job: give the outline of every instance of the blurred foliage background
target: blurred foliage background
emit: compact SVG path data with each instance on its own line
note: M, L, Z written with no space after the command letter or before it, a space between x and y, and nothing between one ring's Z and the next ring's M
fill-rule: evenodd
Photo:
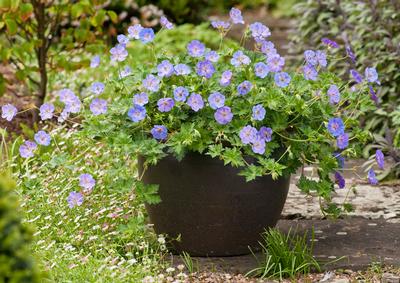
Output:
M393 166L385 171L383 177L391 173L398 177L400 173L400 52L400 2L396 1L376 0L378 1L361 0L356 3L351 0L327 0L311 1L301 1L293 8L296 12L296 29L293 34L291 52L300 57L306 49L315 49L321 47L321 38L326 37L336 40L340 44L340 48L335 51L346 55L346 47L351 49L356 57L355 63L348 59L329 63L331 69L343 70L342 77L349 79L349 69L355 69L363 75L366 67L376 67L380 76L381 86L373 90L380 96L380 105L374 112L366 114L363 125L373 133L376 143L366 147L364 155L367 157L372 150L377 148L381 149L393 158L394 162Z

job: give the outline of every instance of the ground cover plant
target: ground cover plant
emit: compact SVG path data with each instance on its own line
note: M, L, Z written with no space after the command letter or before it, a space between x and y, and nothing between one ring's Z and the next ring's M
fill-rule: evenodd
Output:
M97 282L101 281L124 282L131 280L138 282L143 278L149 275L156 277L160 274L166 274L163 261L166 249L164 236L157 237L146 223L146 215L142 202L136 197L132 188L132 182L135 165L120 152L105 148L103 144L82 138L75 132L60 127L51 132L51 145L42 148L40 154L28 160L19 160L17 146L10 148L7 154L18 181L18 192L21 196L21 205L25 213L25 221L36 227L32 249L40 260L41 268L47 270L49 282ZM85 171L89 168L94 177L103 176L102 180L91 186L80 187L79 180L70 177L77 172ZM80 191L87 205L82 205L81 198L77 197ZM21 143L20 138L15 144ZM89 196L91 201L87 203Z

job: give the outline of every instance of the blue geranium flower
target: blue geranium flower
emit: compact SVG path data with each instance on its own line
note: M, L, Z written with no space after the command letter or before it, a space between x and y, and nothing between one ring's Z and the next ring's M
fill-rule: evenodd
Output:
M159 90L160 86L160 79L157 77L151 74L150 74L146 76L146 77L142 82L142 86L146 89L150 91L155 92Z
M230 11L229 16L230 14L230 18L234 24L244 24L244 21L240 10L236 8L232 8Z
M175 103L173 99L171 98L162 98L157 101L158 109L161 112L169 112L174 107Z
M170 77L174 72L174 68L173 64L169 63L171 62L167 60L163 60L157 67L158 75L160 77Z
M133 104L136 105L134 104L138 105L143 106L147 104L149 100L147 93L143 92L141 93L135 94L133 98Z
M55 108L53 104L49 103L45 103L41 105L39 111L40 109L40 113L39 114L42 120L52 119Z
M212 21L211 23L212 27L218 30L219 30L220 33L222 33L228 30L229 29L231 24L228 22L223 21L219 20L217 21Z
M29 158L34 156L34 152L37 148L37 144L35 142L28 140L27 139L19 148L19 152L21 157L24 158Z
M191 73L191 70L189 66L185 64L177 64L174 68L176 76L177 75L187 75Z
M64 115L71 113L77 113L80 111L81 107L81 102L79 98L74 94L74 92L69 89L63 89L59 91L59 93L60 101L64 103L65 104Z
M90 88L92 92L93 93L97 95L99 95L104 91L105 85L101 82L94 82L91 86L91 88Z
M263 40L271 35L271 33L268 27L259 22L252 23L249 27L252 34L252 37L258 42L262 40Z
M5 104L7 105L3 105L1 109L2 109L2 116L0 116L8 121L11 121L15 116L16 115L18 110L17 109L14 105L10 104Z
M246 55L245 55L243 51L238 51L234 53L232 58L231 59L230 63L236 67L238 67L242 65L249 65L251 61L249 57Z
M318 74L318 73L314 66L307 64L303 67L303 71L304 77L308 80L313 80L313 81L317 80Z
M211 61L207 61L209 60L205 60L197 63L196 67L196 71L198 75L204 77L208 79L210 79L215 72L215 68Z
M379 104L379 99L377 95L372 86L369 86L369 90L371 99L373 100L376 106L380 105Z
M328 123L327 128L329 132L332 136L337 137L343 134L344 134L345 127L343 122L341 118L331 118Z
M116 46L110 49L111 56L111 60L121 62L125 60L128 55L128 53L126 49L125 50L125 45L121 44L117 44Z
M125 46L128 42L129 44L129 38L123 34L119 34L117 37L117 41L121 44L125 44Z
M134 122L138 122L144 119L145 119L146 115L146 111L145 107L144 107L140 105L134 105L133 107L129 109L128 114L129 118Z
M214 115L215 120L220 124L224 125L229 123L231 122L233 117L233 113L231 112L231 108L227 106L223 106L223 107L217 109Z
M105 114L107 111L107 101L103 99L102 99L97 98L93 99L90 105L90 109L93 114L93 115L97 116L98 115Z
M315 51L311 50L306 50L304 53L304 57L307 64L312 66L316 66L318 64L318 60L317 60Z
M36 143L41 145L48 146L50 144L51 140L51 136L44 131L43 130L39 130L34 136L34 140L35 138Z
M270 57L274 56L278 54L274 44L270 41L262 40L261 43L261 52Z
M326 67L327 65L327 57L325 52L323 51L317 50L315 54L316 60L317 58L318 64L322 67Z
M233 71L227 70L225 71L221 74L220 85L224 87L228 86L229 85L230 85L233 73L231 72Z
M197 112L204 107L204 102L202 96L196 93L192 93L189 97L187 101L187 105L189 105L193 111Z
M97 56L92 57L90 65L91 68L95 68L99 66L100 64L100 56L96 55Z
M163 140L167 138L168 134L167 128L163 125L156 125L151 129L151 133L153 137L154 138L158 140Z
M192 40L187 46L187 50L189 55L193 57L201 57L204 55L205 49L205 45L198 40Z
M345 50L346 48L346 52L349 57L354 64L356 63L356 59L355 55L351 49L352 48L348 45L346 45Z
M165 28L171 30L169 29L173 29L174 26L165 16L161 16L160 21L161 26Z
M277 85L277 86L282 87L287 87L289 84L291 80L291 79L290 75L285 72L279 72L274 75L274 80Z
M344 134L339 135L336 140L337 142L337 147L340 149L344 149L348 146L349 142L349 135L346 133L342 133Z
M365 70L365 77L367 80L367 81L372 83L374 82L378 82L378 74L375 68L371 67L367 67Z
M329 90L328 88L327 94L329 98L329 102L332 104L336 104L340 102L340 93L338 87L335 85L330 85Z
M356 70L352 69L351 68L350 73L356 83L361 83L363 79L361 75L362 74L359 74Z
M377 149L375 155L376 161L380 169L384 169L384 165L385 163L384 159L384 155L381 150Z
M122 78L124 78L130 75L132 71L132 70L129 66L125 66L123 70L121 70L119 77Z
M240 95L245 95L250 92L253 86L251 82L246 80L244 81L237 86L237 90Z
M285 64L285 59L278 54L277 54L273 56L269 56L267 59L267 63L269 71L274 72L280 72Z
M219 92L214 92L208 97L208 101L211 108L213 109L217 109L223 107L225 102L225 96L223 95Z
M189 91L185 87L179 86L174 89L174 97L176 101L181 102L185 102L188 95L189 95Z
M263 126L262 126L258 132L258 136L262 139L266 141L264 142L270 142L272 139L272 132L273 132L271 128Z
M257 121L262 121L265 117L266 111L264 107L260 104L253 106L252 111L252 119L253 119Z
M243 127L240 132L239 135L240 138L242 143L245 144L249 144L255 141L258 133L256 128L248 125L244 127Z
M254 64L254 71L256 76L261 78L265 78L268 75L269 71L268 67L265 63L261 62Z
M342 175L338 172L336 170L334 177L335 175L335 183L337 183L340 189L344 188L345 186L345 180Z
M128 37L133 39L137 39L141 38L139 36L140 31L144 28L139 24L137 24L130 26L128 29Z
M67 198L67 201L70 208L74 208L76 206L81 206L83 203L84 199L83 195L79 192L78 192L72 191Z
M207 60L215 63L218 62L219 58L219 56L217 52L215 51L211 51L209 52L205 55L205 59Z
M256 137L252 142L252 151L255 153L260 154L264 154L265 152L265 144L266 144L265 140L258 136L256 136Z
M79 184L84 190L91 191L94 187L96 183L95 179L93 178L91 174L85 173L86 174L81 174L79 178Z
M368 172L368 179L370 183L370 184L375 185L379 184L378 183L378 181L376 177L375 171L372 169L371 168Z
M336 42L328 38L322 38L321 41L323 44L329 47L334 48L339 48L339 44Z
M142 43L146 44L153 41L153 40L155 36L154 32L152 28L142 28L139 32L139 39L140 39Z

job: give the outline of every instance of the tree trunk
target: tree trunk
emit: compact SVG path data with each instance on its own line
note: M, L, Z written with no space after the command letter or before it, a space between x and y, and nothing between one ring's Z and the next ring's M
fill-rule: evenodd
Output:
M34 8L34 12L37 22L37 38L41 41L41 45L36 49L36 53L38 62L40 77L38 92L35 101L35 105L38 109L42 105L45 99L47 91L47 56L47 42L48 40L45 33L46 31L46 25L45 4L40 1L32 1ZM38 115L39 111L36 109L33 115L34 122L37 122L39 119Z

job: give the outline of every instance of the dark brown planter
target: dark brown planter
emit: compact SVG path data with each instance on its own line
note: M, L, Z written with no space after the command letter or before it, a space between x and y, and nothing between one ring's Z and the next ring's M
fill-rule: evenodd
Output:
M156 205L147 205L146 207L156 232L166 234L173 238L181 236L179 242L173 241L173 250L178 253L185 251L194 256L230 256L250 253L249 246L257 250L261 232L268 227L274 227L280 216L287 196L289 185L289 178L281 178L275 181L269 176L265 176L250 182L246 182L243 176L238 176L239 169L228 166L224 166L222 161L203 155L190 153L180 162L173 157L167 157L163 159L155 166L148 168L144 174L143 181L149 184L159 184L159 194L162 201ZM142 171L143 160L139 158L139 171Z

